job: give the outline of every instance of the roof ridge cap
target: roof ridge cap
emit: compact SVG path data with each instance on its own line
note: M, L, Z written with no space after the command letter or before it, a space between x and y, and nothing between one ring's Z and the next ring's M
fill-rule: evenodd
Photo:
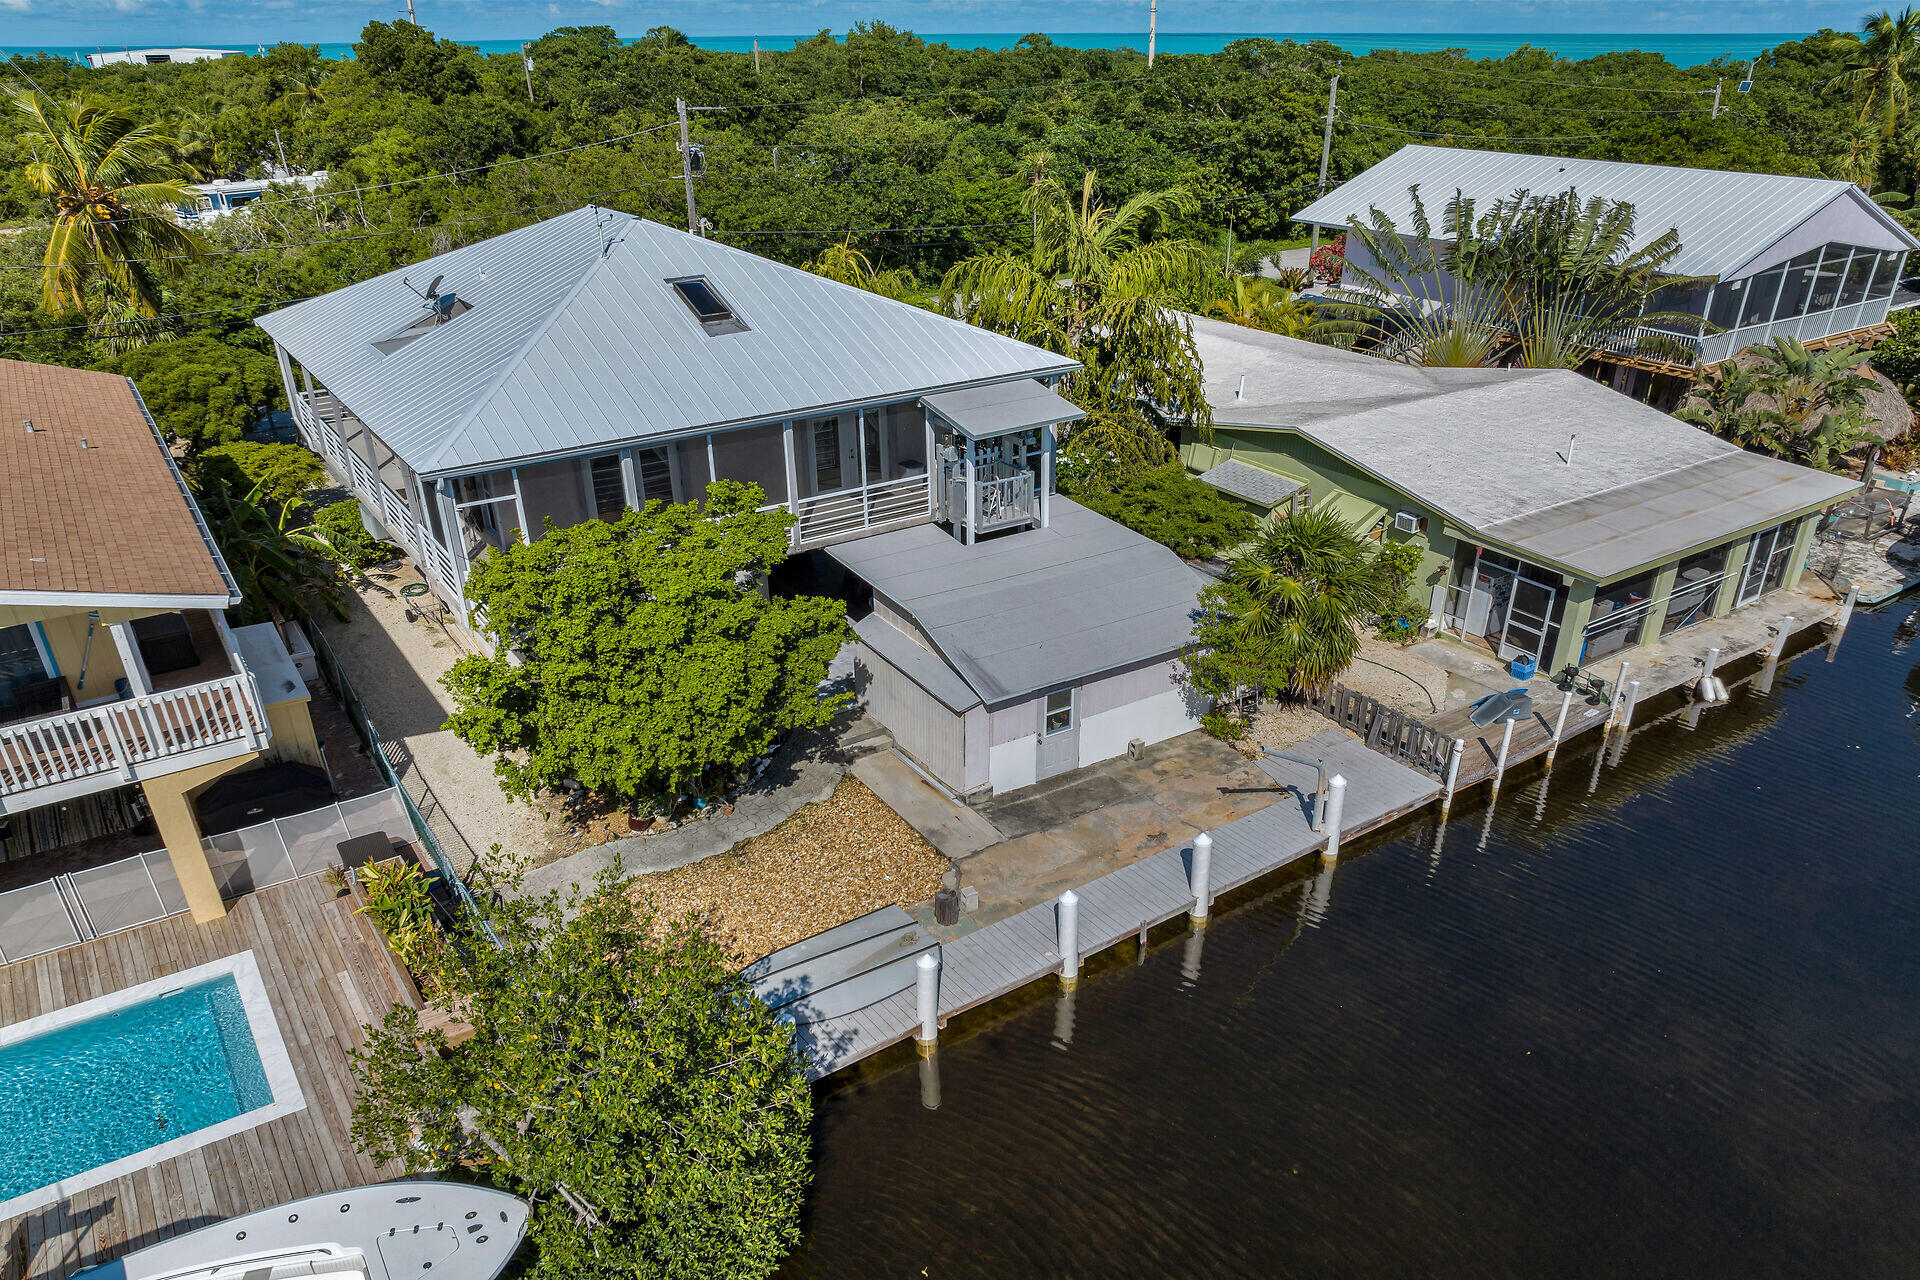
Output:
M605 250L590 258L578 276L493 376L484 390L476 396L445 436L421 474L430 474L464 433L466 428L504 383L508 376L521 365L534 344L542 337L610 256L613 245L632 227L643 220L616 210L605 211L628 220L627 225L614 240L605 241ZM595 242L601 242L602 227L596 216L594 227ZM581 208L598 210L599 206L588 204Z

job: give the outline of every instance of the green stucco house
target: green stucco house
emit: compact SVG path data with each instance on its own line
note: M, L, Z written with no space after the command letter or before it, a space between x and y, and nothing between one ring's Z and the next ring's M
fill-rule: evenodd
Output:
M1261 510L1283 515L1310 505L1327 505L1377 538L1422 545L1421 579L1443 631L1507 659L1532 654L1544 674L1595 662L1708 617L1722 616L1799 580L1820 510L1857 488L1852 480L1753 454L1570 371L1412 367L1213 320L1195 319L1194 330L1216 427L1207 441L1188 430L1181 458L1203 480Z

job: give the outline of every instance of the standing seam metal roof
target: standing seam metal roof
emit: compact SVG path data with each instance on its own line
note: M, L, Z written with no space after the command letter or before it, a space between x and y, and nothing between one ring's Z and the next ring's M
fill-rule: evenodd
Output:
M1601 197L1634 205L1637 248L1672 228L1678 231L1683 248L1666 269L1673 275L1731 275L1818 211L1840 199L1853 200L1886 227L1897 243L1920 249L1920 243L1852 183L1830 179L1696 169L1610 161L1483 151L1416 144L1407 146L1311 203L1293 217L1298 222L1344 227L1350 218L1368 222L1370 209L1379 208L1404 232L1413 224L1410 187L1416 186L1437 230L1444 207L1457 190L1474 200L1479 213L1522 188L1539 197L1576 189L1583 198Z
M261 318L258 323L421 475L449 474L684 432L798 416L859 402L912 397L951 387L1070 372L1077 364L1014 339L622 213L589 206L327 294ZM404 276L422 287L435 276L473 308L384 357L372 347L426 313ZM704 275L747 326L744 332L711 335L667 282Z

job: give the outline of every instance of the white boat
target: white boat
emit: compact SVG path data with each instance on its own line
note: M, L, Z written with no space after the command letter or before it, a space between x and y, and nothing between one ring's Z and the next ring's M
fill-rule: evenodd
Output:
M374 1184L285 1203L181 1234L80 1274L75 1280L276 1280L323 1275L349 1280L495 1280L519 1247L529 1212L526 1202L505 1192L463 1184L437 1181L404 1181Z

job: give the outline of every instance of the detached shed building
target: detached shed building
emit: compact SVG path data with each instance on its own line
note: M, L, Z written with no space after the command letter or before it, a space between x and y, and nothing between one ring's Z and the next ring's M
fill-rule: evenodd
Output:
M1202 579L1167 548L1056 495L1049 525L965 545L937 527L923 525L836 545L826 553L873 590L873 612L856 621L856 675L862 700L905 750L946 786L962 795L1005 791L1125 753L1132 742L1154 743L1197 727L1206 701L1182 683L1178 655L1189 641Z
M1296 213L1295 221L1339 231L1379 210L1406 232L1413 226L1413 188L1417 188L1437 228L1444 205L1460 191L1482 211L1523 189L1533 196L1553 196L1574 188L1583 200L1598 197L1635 207L1636 248L1673 229L1683 246L1668 268L1676 277L1717 277L1714 285L1672 290L1655 298L1649 309L1702 316L1711 327L1707 332L1662 330L1693 348L1701 365L1712 365L1746 348L1788 335L1815 346L1871 335L1883 325L1907 256L1920 242L1854 184L1834 179L1721 171L1410 144ZM1376 275L1380 273L1363 245L1349 241L1348 260ZM1614 355L1635 359L1639 333L1621 334Z
M1532 654L1543 673L1590 663L1708 617L1721 616L1799 580L1819 510L1859 487L1849 479L1751 453L1570 371L1413 367L1216 321L1195 319L1194 331L1216 424L1211 440L1183 439L1182 460L1216 487L1279 515L1306 505L1327 505L1375 538L1416 543L1424 550L1419 579L1446 631L1507 659Z

